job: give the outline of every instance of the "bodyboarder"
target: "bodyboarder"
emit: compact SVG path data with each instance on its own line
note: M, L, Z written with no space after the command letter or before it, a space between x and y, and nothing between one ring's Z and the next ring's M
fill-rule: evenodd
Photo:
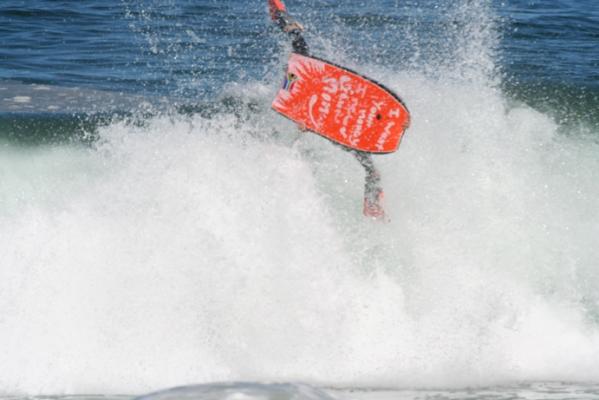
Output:
M370 153L347 148L342 146L343 149L351 153L363 167L366 173L365 180L364 199L363 212L365 216L381 220L386 219L383 203L384 193L380 183L380 174L375 166ZM280 0L269 0L269 10L271 18L291 39L293 52L305 56L309 56L309 48L303 36L303 26L287 13L284 3Z

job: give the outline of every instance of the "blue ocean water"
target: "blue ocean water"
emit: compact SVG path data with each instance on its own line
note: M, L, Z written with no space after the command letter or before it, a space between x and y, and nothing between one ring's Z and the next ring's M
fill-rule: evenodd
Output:
M265 78L278 62L280 40L269 26L262 2L173 0L169 1L138 1L110 0L102 3L4 0L0 12L0 32L2 38L0 79L16 82L66 86L78 86L120 92L184 97L189 103L206 94L211 96L226 83ZM542 96L557 108L567 106L578 99L586 99L589 107L596 107L599 83L598 66L599 5L593 0L548 2L537 0L512 0L490 3L497 25L497 67L501 69L505 85L532 103L540 101L534 95ZM450 35L464 23L453 11L460 2L441 3L437 1L383 1L374 3L300 0L291 6L309 28L307 38L317 42L320 37L335 37L331 46L339 48L351 61L398 65L406 68L415 63L417 68L448 52L457 44Z
M397 1L288 0L287 7L303 24L313 53L369 75L400 94L412 112L412 124L398 152L374 159L381 172L390 223L377 224L362 217L363 172L353 158L316 135L304 134L270 109L291 46L271 25L263 1L213 0L107 0L103 1L0 0L0 398L120 399L181 384L206 384L154 395L207 399L341 399L374 400L430 398L597 398L599 377L599 144L599 2L588 0L413 0ZM293 384L270 385L263 382L303 382L319 389Z

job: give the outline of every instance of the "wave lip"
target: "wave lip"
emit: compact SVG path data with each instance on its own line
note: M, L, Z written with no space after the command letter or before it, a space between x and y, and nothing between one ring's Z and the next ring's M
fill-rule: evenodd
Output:
M220 383L186 386L178 387L164 390L141 396L133 400L227 400L334 400L334 398L320 389L304 384L282 383L262 383L250 382L248 383L236 382L230 383Z

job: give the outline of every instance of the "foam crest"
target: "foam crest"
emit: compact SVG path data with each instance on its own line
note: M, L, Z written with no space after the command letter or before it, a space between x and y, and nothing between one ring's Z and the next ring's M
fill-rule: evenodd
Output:
M154 118L141 127L118 122L103 129L96 149L38 150L36 165L16 164L3 194L30 184L25 202L15 201L3 215L0 319L3 365L1 386L5 392L139 392L183 383L222 380L302 380L319 384L358 386L456 386L531 379L596 379L599 339L596 323L596 249L591 243L597 232L595 171L599 170L594 144L560 136L550 118L524 107L509 108L497 90L439 83L416 77L388 75L387 80L403 89L414 113L414 124L398 154L377 158L383 172L391 224L374 224L360 217L362 172L354 159L315 136L305 136L294 145L262 137L269 120L264 116L242 124L230 114L211 118ZM283 121L281 136L292 135L293 128Z

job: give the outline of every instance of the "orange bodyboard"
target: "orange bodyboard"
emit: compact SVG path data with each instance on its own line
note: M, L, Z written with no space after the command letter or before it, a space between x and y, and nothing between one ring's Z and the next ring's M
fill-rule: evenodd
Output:
M352 149L372 153L388 153L396 151L399 146L402 137L410 122L409 111L398 96L378 83L354 72L322 60L293 53L289 59L286 76L283 85L272 104L273 109L307 129L323 136L330 140Z

